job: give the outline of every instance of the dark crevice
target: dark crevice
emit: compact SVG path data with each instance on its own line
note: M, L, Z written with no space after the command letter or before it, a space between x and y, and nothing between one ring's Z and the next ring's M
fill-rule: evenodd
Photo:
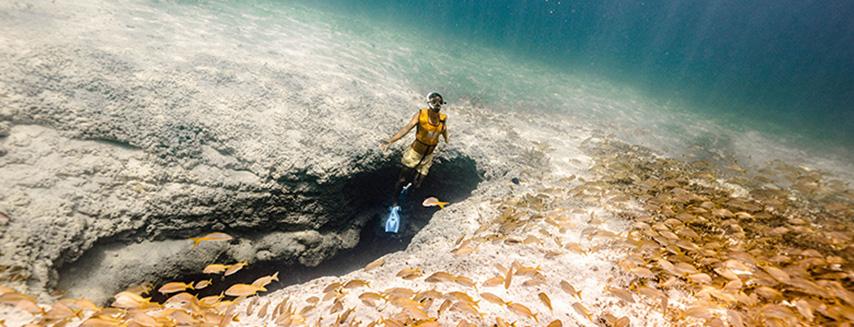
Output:
M278 180L287 186L269 192L269 197L249 199L249 203L232 202L229 207L221 208L206 216L182 217L150 217L153 224L161 220L187 222L187 229L172 229L162 224L152 233L151 223L135 232L123 233L99 241L95 248L128 246L128 240L137 241L144 239L177 239L195 237L211 231L213 224L236 238L255 239L274 231L316 230L322 234L345 231L353 227L361 229L359 243L352 249L341 249L314 267L306 267L296 258L275 258L265 262L255 262L227 279L228 283L218 283L197 293L199 297L218 294L233 283L251 283L256 278L279 271L280 282L268 286L269 291L322 276L344 274L361 268L368 263L385 254L405 249L414 235L426 225L438 208L420 206L425 197L434 196L453 205L466 199L482 180L474 160L458 154L450 158L437 158L420 189L412 190L399 203L402 209L400 234L384 233L382 226L392 200L394 184L400 172L399 157L376 163L376 169L319 184L310 175L301 180ZM306 208L305 213L330 215L334 218L316 227L280 222L276 217ZM92 265L93 259L100 255L95 249L82 254L85 258L58 268L60 288L66 271L83 270L82 262ZM165 270L155 276L161 280L145 280L155 284L172 281L194 281L210 279L211 275L191 274L168 276L170 272ZM253 216L254 226L238 224L243 219L248 219L247 212ZM120 290L131 285L92 285ZM217 263L228 263L229 258L218 258ZM291 193L283 190L301 191L303 193ZM88 272L97 275L98 270Z
M465 200L482 180L478 173L474 160L466 157L460 157L447 160L437 159L420 189L414 190L399 203L402 209L400 234L387 234L382 227L388 211L395 181L399 174L400 167L392 165L380 169L371 174L356 176L346 185L345 189L370 202L365 203L362 208L354 207L354 214L367 212L369 217L361 231L359 243L353 248L342 250L313 268L299 264L275 262L258 262L229 277L229 281L225 283L216 283L208 288L197 292L198 297L216 295L235 283L250 283L260 277L279 272L279 282L274 282L266 287L269 292L324 276L339 276L362 268L369 263L388 253L404 250L416 233L422 229L439 209L435 207L422 208L421 203L425 197L435 196L441 200L450 202L449 206ZM195 274L182 277L181 281L188 282L211 279L211 275Z

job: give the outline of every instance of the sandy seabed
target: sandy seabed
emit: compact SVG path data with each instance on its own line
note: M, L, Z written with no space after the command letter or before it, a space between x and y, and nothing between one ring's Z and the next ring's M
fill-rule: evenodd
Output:
M162 286L135 287L119 294L112 307L94 308L82 300L64 299L52 304L37 305L8 289L0 298L3 306L6 327L36 323L45 326L195 325L204 326L373 326L458 326L463 325L492 326L669 326L783 326L790 325L843 326L853 319L852 198L854 194L844 182L805 166L795 167L779 160L762 167L741 167L721 151L698 146L678 160L661 156L648 149L603 137L571 137L548 139L534 132L524 135L534 146L512 158L528 167L518 171L518 185L508 180L484 182L467 200L436 212L430 223L418 233L406 250L386 255L364 268L342 276L324 277L269 293L259 292L252 296L195 298L193 289L173 296L162 304L147 301L148 294ZM235 283L227 277L213 276L213 283Z

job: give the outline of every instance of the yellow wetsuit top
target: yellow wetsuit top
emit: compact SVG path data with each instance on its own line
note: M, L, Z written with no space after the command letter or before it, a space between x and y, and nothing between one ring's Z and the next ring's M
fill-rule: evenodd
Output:
M435 124L430 124L428 110L430 109L421 109L419 117L419 122L417 126L416 139L412 146L415 151L425 156L432 153L439 141L439 137L445 130L445 125L446 115L439 113L439 121Z

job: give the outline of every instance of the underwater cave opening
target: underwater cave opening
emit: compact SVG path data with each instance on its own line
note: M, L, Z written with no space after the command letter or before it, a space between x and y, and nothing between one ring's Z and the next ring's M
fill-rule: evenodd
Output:
M89 299L98 302L110 303L110 296L131 286L146 282L154 284L156 288L148 294L152 301L164 302L167 297L155 291L163 284L174 281L189 283L213 278L214 282L207 288L200 290L187 290L199 298L219 294L232 285L239 283L251 284L257 278L279 272L279 281L267 285L267 293L292 285L301 283L323 276L339 276L362 268L367 264L386 254L405 249L416 233L426 226L439 207L422 207L421 203L425 198L434 196L453 205L468 198L482 180L474 159L459 155L448 159L437 157L430 171L420 188L411 190L399 202L401 209L401 225L399 233L391 234L384 231L383 225L391 203L394 184L400 173L400 166L391 161L379 163L378 168L346 178L341 186L342 193L351 194L355 198L348 202L361 204L348 209L357 225L362 225L358 242L354 247L341 249L315 266L307 266L292 258L275 258L270 260L253 262L227 278L220 275L203 274L200 269L196 270L163 268L157 272L153 265L139 269L156 272L141 275L149 280L139 280L138 273L132 278L114 278L110 279L122 285L104 285L104 279L90 278L88 282L77 280L82 276L104 273L115 273L115 270L98 270L110 265L111 257L126 253L142 252L129 250L135 244L127 244L114 240L110 243L97 245L91 249L79 260L59 268L58 289L104 288L100 298ZM208 263L232 263L220 253L220 257L212 259ZM245 230L238 231L222 230L238 237L247 237ZM169 240L169 242L184 242L186 247L187 240ZM81 296L79 290L68 295Z
M400 171L398 165L389 164L380 169L352 177L346 188L366 201L364 208L354 208L354 211L370 211L370 217L361 231L358 244L354 248L342 249L316 266L309 266L272 261L255 263L228 277L229 283L214 283L208 287L195 293L198 298L220 294L231 285L238 283L250 284L259 277L272 275L278 271L279 281L269 284L266 288L268 293L293 285L303 283L316 278L327 276L341 276L362 268L386 254L404 250L418 231L428 224L438 207L422 207L421 202L427 197L434 196L453 205L466 199L482 180L473 159L463 156L450 159L437 158L420 188L408 192L398 201L401 208L401 226L398 234L386 233L383 226L390 209L391 195ZM187 283L210 279L213 275L199 273L183 276L175 280ZM152 294L152 300L164 301L167 297L160 294Z

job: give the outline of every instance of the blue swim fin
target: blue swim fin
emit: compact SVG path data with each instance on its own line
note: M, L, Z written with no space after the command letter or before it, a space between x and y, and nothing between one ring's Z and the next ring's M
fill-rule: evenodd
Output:
M399 225L400 221L399 213L400 207L396 206L392 208L390 213L386 221L385 227L385 231L391 233L397 233L399 229Z

